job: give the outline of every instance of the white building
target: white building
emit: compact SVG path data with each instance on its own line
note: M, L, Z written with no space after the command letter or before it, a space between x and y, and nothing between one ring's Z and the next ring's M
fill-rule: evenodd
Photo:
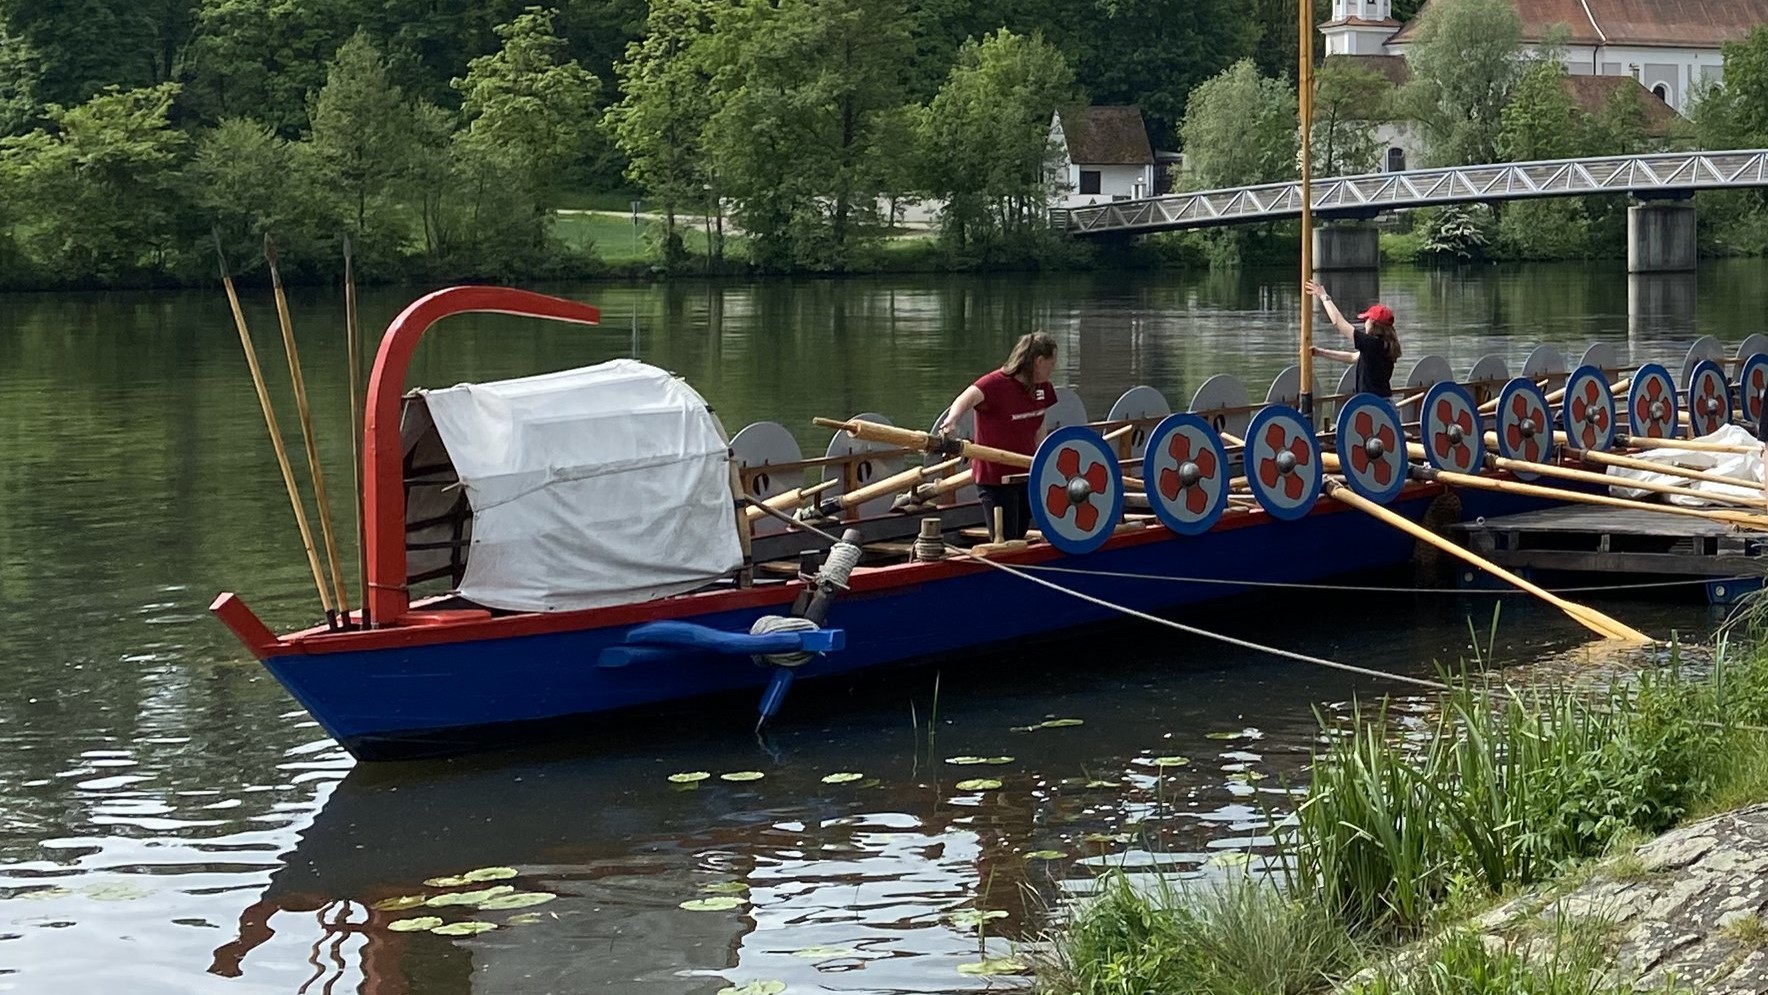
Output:
M1140 110L1135 106L1095 106L1057 109L1051 123L1053 185L1057 188L1052 206L1063 208L1083 207L1115 200L1152 196L1166 191L1158 188L1156 161Z
M1647 105L1648 125L1661 128L1668 117L1661 108L1686 113L1692 95L1701 82L1723 80L1722 43L1742 38L1755 26L1768 23L1768 0L1512 0L1521 16L1523 46L1527 55L1561 25L1565 32L1564 59L1575 101L1592 111L1617 90L1629 88L1626 78L1657 99L1658 107ZM1419 18L1403 25L1392 16L1391 0L1333 0L1332 19L1321 26L1327 57L1352 60L1400 84L1405 78L1404 54L1416 35ZM1381 134L1390 141L1382 169L1403 168L1414 143L1405 128L1387 128ZM1583 80L1579 77L1606 77L1610 80Z

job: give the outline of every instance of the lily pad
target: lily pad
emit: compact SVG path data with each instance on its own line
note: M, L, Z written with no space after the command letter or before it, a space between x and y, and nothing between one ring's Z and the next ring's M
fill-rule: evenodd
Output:
M1084 720L1079 718L1058 718L1056 719L1050 719L1040 723L1038 727L1047 729L1076 727L1084 725Z
M765 778L765 773L758 771L739 771L735 772L728 772L720 775L721 779L728 782L746 782L755 781Z
M519 875L515 868L500 866L495 866L471 870L459 876L468 883L478 883L511 879Z
M821 778L821 782L827 784L842 784L862 780L865 775L857 772L835 772Z
M1117 833L1113 834L1099 833L1091 833L1081 838L1086 842L1099 843L1111 843L1122 844L1131 842L1134 838L1131 833Z
M68 896L74 894L74 890L61 886L52 886L22 893L16 897L23 900L49 900Z
M791 952L792 956L806 959L823 960L861 956L860 951L852 948L848 948L821 946L814 946Z
M945 917L946 921L952 925L963 928L973 928L979 926L984 922L996 919L1004 918L1009 914L1004 910L994 910L962 909L949 914Z
M957 765L999 765L1011 763L1016 759L1010 756L983 757L975 756L959 756L945 759L947 763Z
M704 771L692 771L690 772L681 772L668 775L667 779L670 783L679 784L690 784L705 780L711 777L711 773Z
M1244 771L1234 772L1229 775L1229 780L1237 782L1248 783L1265 780L1268 776L1261 771Z
M423 903L430 907L475 906L496 897L513 893L517 890L510 885L499 885L484 889L433 896Z
M427 931L443 924L444 919L434 916L423 916L396 920L387 925L388 930L396 932L408 932Z
M425 904L426 897L421 895L410 895L384 899L371 904L371 908L378 911L399 911L418 907Z
M752 981L739 986L728 986L720 989L715 995L779 995L788 989L784 981L772 980L765 981Z
M431 927L430 932L438 935L455 936L465 936L492 931L498 928L496 924L480 921L462 921Z
M1182 756L1162 756L1153 758L1152 762L1155 766L1163 768L1185 766L1190 764L1189 758Z
M1220 853L1212 857L1206 862L1208 866L1227 868L1248 866L1250 862L1250 855L1242 851Z
M1053 860L1065 858L1068 855L1062 851L1050 849L1043 849L1028 852L1024 855L1025 859L1032 860Z
M988 976L1023 973L1030 968L1030 964L1022 958L1011 956L991 958L979 962L962 964L956 968L960 974L976 976Z
M1101 779L1094 779L1086 782L1085 787L1091 789L1115 788L1120 786L1118 782Z
M718 896L708 898L691 900L680 903L678 907L690 911L727 911L742 907L746 903L743 898L728 896Z
M969 779L957 782L956 788L965 791L980 791L1000 789L1003 783L998 779L988 778L979 778L977 779Z
M541 913L535 912L521 913L510 917L506 922L507 925L525 925L536 924L542 921L543 917Z
M540 892L515 892L515 893L496 896L478 904L480 910L509 910L529 907L553 901L559 896L553 894Z
M127 881L98 885L84 889L84 893L88 898L99 901L129 901L144 898L152 893L148 890Z
M747 894L750 890L750 886L746 882L732 880L709 883L701 886L699 890L709 894L732 895L740 895Z

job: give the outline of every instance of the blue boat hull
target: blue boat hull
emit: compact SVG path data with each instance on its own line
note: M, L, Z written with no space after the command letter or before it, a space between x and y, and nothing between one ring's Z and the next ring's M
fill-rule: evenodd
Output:
M624 666L597 665L602 650L621 644L634 625L606 625L563 631L361 650L277 655L263 661L270 671L340 744L362 759L471 748L486 728L627 711L685 699L764 687L772 671L742 657L691 655ZM1158 582L1106 573L1138 574L1252 582L1308 582L1407 563L1414 550L1413 539L1369 517L1323 506L1301 521L1215 530L1202 536L1107 546L1092 554L1049 561L1044 565L1094 573L1039 574L1064 586L1127 607L1152 612L1193 605L1250 590L1229 584ZM987 647L1122 617L1112 611L998 570L984 570L842 596L827 623L847 632L847 648L801 667L800 676L812 679ZM1464 516L1507 514L1545 506L1545 502L1484 492L1462 493ZM684 621L744 632L759 615L783 613L778 605L687 616ZM1392 507L1413 520L1421 519L1435 492L1402 499Z

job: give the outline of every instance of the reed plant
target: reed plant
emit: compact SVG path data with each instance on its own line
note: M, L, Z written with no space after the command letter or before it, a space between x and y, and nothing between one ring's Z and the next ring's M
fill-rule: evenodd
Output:
M1435 940L1402 967L1384 969L1345 988L1346 995L1636 995L1640 990L1630 980L1615 977L1609 950L1611 924L1602 921L1559 918L1551 936L1533 939L1525 945L1499 942L1469 929L1452 930ZM1657 990L1667 995L1683 990L1667 986Z

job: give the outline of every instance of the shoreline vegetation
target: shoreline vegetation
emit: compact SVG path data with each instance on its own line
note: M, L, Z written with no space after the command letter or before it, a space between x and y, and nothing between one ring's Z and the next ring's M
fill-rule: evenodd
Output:
M1576 681L1512 686L1498 676L1455 674L1430 719L1402 721L1381 706L1354 709L1346 720L1323 723L1310 783L1275 827L1278 855L1260 874L1242 870L1213 881L1137 880L1114 873L1094 897L1062 910L1035 960L1038 991L1047 995L1325 995L1621 995L1638 991L1702 991L1768 948L1768 925L1757 906L1742 902L1708 926L1724 962L1713 977L1680 979L1668 970L1618 955L1641 922L1622 923L1603 903L1581 897L1580 887L1610 895L1677 862L1651 851L1652 836L1768 799L1768 597L1755 596L1722 631L1708 661L1685 665L1677 648L1635 673L1592 673ZM1726 855L1726 861L1768 860L1768 846Z

